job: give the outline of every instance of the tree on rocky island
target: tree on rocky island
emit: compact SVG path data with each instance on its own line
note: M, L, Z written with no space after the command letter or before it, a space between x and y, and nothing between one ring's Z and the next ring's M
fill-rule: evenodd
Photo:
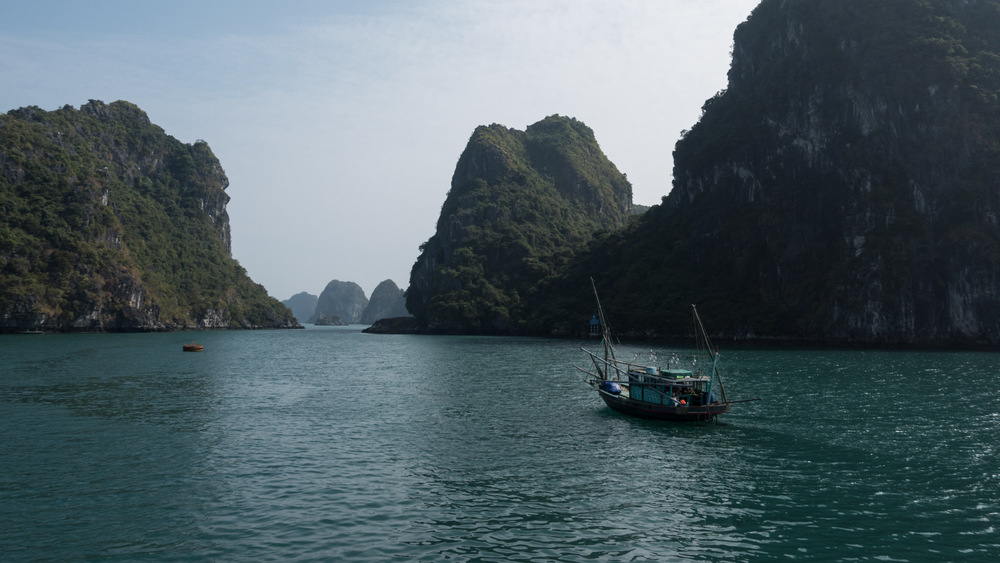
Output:
M412 269L406 304L417 325L427 330L463 333L508 333L519 330L534 291L542 282L563 270L573 256L602 229L619 229L629 220L632 194L630 184L602 152L591 129L576 119L553 115L520 131L496 124L477 127L460 157L434 235L421 246L421 253Z
M1000 80L1000 1L892 0L764 0L736 31L728 88L706 102L701 120L677 143L674 153L674 187L667 197L624 232L603 238L553 286L567 293L595 274L606 308L617 316L615 327L636 333L683 335L689 303L698 303L700 310L725 337L843 344L996 346L1000 341ZM542 326L581 315L589 298L582 289L574 301L553 300L540 315Z
M68 105L52 112L30 106L0 115L0 320L0 330L166 330L188 328L300 327L288 310L251 279L231 255L229 218L226 210L228 178L206 142L183 144L150 122L144 111L126 101L106 103L92 100L77 110Z

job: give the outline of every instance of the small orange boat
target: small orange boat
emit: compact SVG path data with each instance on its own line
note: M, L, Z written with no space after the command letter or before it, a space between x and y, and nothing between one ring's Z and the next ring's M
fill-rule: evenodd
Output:
M183 344L183 351L190 352L196 352L203 351L204 347L203 345L192 342L191 344Z

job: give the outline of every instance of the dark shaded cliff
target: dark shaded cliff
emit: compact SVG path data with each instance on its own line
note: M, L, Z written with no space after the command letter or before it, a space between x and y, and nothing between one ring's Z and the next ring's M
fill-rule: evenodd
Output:
M705 104L702 118L675 146L674 190L630 229L603 242L562 283L586 285L586 275L597 276L608 310L619 313L618 325L636 332L674 333L686 325L687 303L697 303L709 327L730 337L889 345L995 345L1000 343L1000 25L1000 2L993 0L764 0L736 31L728 88ZM572 314L569 305L549 321Z
M508 333L520 330L525 308L539 284L559 272L599 229L620 229L631 215L631 185L600 150L592 131L578 120L552 115L522 131L496 125L477 127L459 160L433 236L421 246L421 254L412 268L406 306L415 317L416 326L432 331L463 333Z
M298 326L290 312L250 278L230 254L227 178L207 143L184 144L165 134L137 106L121 101L108 104L92 100L77 110L69 106L49 112L31 106L0 115L0 330L167 330L185 328L249 328Z

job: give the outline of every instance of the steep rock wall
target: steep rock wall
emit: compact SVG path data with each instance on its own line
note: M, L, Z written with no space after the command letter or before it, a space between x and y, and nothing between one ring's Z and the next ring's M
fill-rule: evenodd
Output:
M1000 5L994 1L765 0L736 32L728 89L706 103L701 121L678 143L675 153L675 187L657 216L668 222L689 214L703 219L685 235L693 241L692 268L714 273L708 278L712 292L730 312L727 329L735 334L833 341L901 344L1000 343L1000 227L1000 38Z
M561 116L551 116L521 131L495 124L477 128L458 161L449 192L438 220L436 232L421 248L421 254L412 268L406 306L424 330L457 333L490 333L505 334L520 331L541 281L556 274L599 230L621 228L631 213L631 187L626 179L602 153L591 129L579 121Z
M0 115L0 207L0 330L166 330L186 328L298 327L290 312L251 280L231 256L230 226L226 209L228 178L207 143L184 144L167 135L137 107L123 100L108 104L92 100L77 110L68 105L51 113L32 106Z
M405 293L391 280L383 280L373 291L369 301L360 319L361 324L372 324L379 320L391 318L406 317L410 316L405 305Z
M324 318L339 318L340 322L348 324L359 323L369 302L362 289L357 283L332 280L327 285L319 296L314 314L308 322L315 322Z

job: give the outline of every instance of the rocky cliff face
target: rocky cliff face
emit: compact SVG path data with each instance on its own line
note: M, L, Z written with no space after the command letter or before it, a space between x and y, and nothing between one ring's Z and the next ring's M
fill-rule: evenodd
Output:
M705 104L702 120L676 145L674 191L654 213L659 223L675 225L673 233L689 240L691 268L707 274L702 295L714 301L733 335L892 344L999 344L1000 340L1000 39L1000 2L989 0L944 1L892 0L764 0L736 33L728 89Z
M314 323L325 318L331 319L337 317L341 323L352 324L361 322L362 315L370 302L365 295L363 290L357 283L332 280L326 287L319 297L314 313L308 322Z
M420 256L412 269L406 305L426 330L450 332L505 333L518 331L525 305L539 283L556 272L600 230L623 227L631 211L631 188L624 176L603 155L590 128L575 119L552 116L521 131L494 124L477 128L458 162L434 235L422 247Z
M318 296L313 295L306 292L301 292L281 302L291 310L294 317L300 322L306 322L314 315L318 301Z
M31 106L0 115L0 208L0 330L166 330L182 328L241 328L298 326L287 309L267 295L231 257L226 175L208 145L201 141L188 146L165 134L137 106L121 101L108 104L93 100L76 110L71 105L50 113Z
M405 307L405 293L391 280L385 280L374 289L369 302L360 318L362 324L371 324L383 319L411 316Z

